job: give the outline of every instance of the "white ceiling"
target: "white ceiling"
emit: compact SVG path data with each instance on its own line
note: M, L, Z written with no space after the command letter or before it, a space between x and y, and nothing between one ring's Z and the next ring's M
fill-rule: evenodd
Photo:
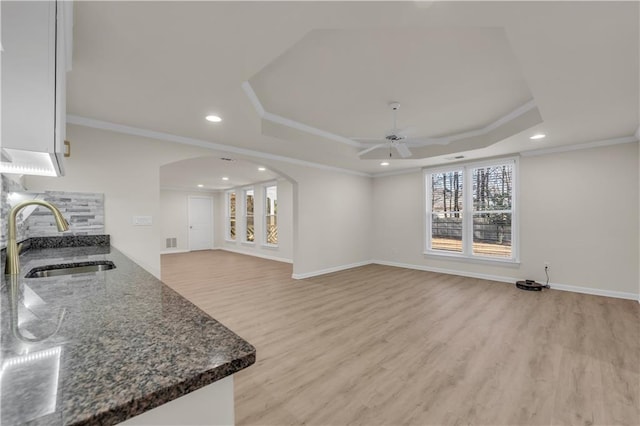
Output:
M182 136L367 173L375 173L440 163L458 152L472 158L585 143L633 135L639 125L639 13L638 2L479 2L94 2L75 2L74 61L68 80L68 114ZM341 137L376 137L392 127L387 102L400 101L398 127L412 126L416 136L431 137L455 134L484 127L532 99L543 122L489 146L478 141L421 148L422 159L395 160L384 170L376 159L360 159L357 154L363 148L268 119L264 112ZM248 81L265 111L261 114L242 86ZM224 120L215 124L204 121L205 114L218 113ZM540 130L548 134L546 140L534 142L527 137Z
M248 161L227 157L210 156L184 160L161 166L160 171L160 185L162 189L189 191L216 191L260 182L271 181L278 178L278 174L268 169L264 170L259 170L260 165Z
M350 138L371 138L383 136L392 126L392 116L387 103L396 100L400 102L398 127L414 126L416 136L438 136L467 131L485 126L530 100L532 96L502 28L471 27L467 28L436 27L428 28L313 30L249 80L265 109L279 115Z

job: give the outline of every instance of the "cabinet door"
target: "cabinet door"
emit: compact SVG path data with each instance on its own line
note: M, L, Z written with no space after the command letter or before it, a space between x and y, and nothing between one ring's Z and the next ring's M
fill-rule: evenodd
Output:
M62 168L62 158L65 150L64 143L66 135L66 78L67 72L71 70L72 46L73 8L73 1L57 1L56 43L55 96L56 100L55 123L55 144L52 152L61 154L58 157L61 174L64 174Z
M13 148L27 151L52 152L55 142L56 101L55 97L56 77L56 2L2 1L2 43L3 47L1 83L2 103L2 148Z

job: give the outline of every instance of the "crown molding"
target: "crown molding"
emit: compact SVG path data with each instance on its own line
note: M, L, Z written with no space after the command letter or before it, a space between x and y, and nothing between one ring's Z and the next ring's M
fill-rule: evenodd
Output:
M517 118L533 109L537 108L535 101L532 99L491 123L483 127L465 132L436 138L425 138L423 144L418 143L413 146L427 146L433 144L439 144L446 145L452 142L464 139L481 136L485 135Z
M203 140L161 132L113 123L75 115L67 115L66 123L80 126L111 131L118 133L159 140L186 145L194 146L210 150L227 152L262 159L278 161L291 164L364 177L371 177L371 174L307 161L279 155L271 154L259 151L211 142Z
M524 151L520 153L521 156L526 157L537 156L575 151L579 150L596 148L629 143L638 142L638 137L631 135L633 136L628 136L622 137L576 144L547 148L539 149L528 151Z
M361 148L364 146L363 145L348 138L328 132L288 118L266 111L249 82L247 81L242 83L242 88L254 107L260 118L279 124L310 134L322 137L326 139L332 140L351 146Z
M241 86L245 93L248 97L257 113L258 113L259 117L263 118L266 112L255 92L249 82L245 80Z
M369 144L356 141L282 116L269 112L265 109L257 95L248 81L244 81L241 86L260 118L266 120L310 134L339 142L347 145L359 148L368 148L368 150L377 149ZM445 145L458 140L485 135L537 107L535 101L532 99L491 123L483 127L465 132L436 138L425 138L423 143L417 143L412 146L426 146L434 144L441 144Z
M271 154L258 151L191 138L129 126L93 119L76 115L67 115L67 123L75 125L153 139L194 146L214 151L221 151L263 159L279 161L286 163L363 177L371 177L375 178L413 173L422 169L422 167L415 167L407 169L377 173L367 173L306 161L284 156ZM520 156L527 157L538 156L559 153L637 142L640 140L640 126L634 135L597 141L520 152Z
M410 174L420 172L423 170L423 167L411 167L413 168L392 171L377 173L373 175L373 179L374 178L393 176L399 175Z
M218 193L223 193L226 189L216 189L194 188L187 188L168 186L160 186L160 190L165 191L177 192L188 193L197 193L208 194L212 195Z
M638 142L640 139L636 135L590 142L543 149L539 149L530 151L525 151L518 153L523 157L530 157L582 150L616 145L630 143ZM414 173L423 170L424 167L414 167L412 168L371 174L373 178L383 177ZM442 167L449 165L464 163L464 161L459 162L443 164ZM485 157L485 159L499 159L505 156L498 156L496 157ZM482 157L474 160L475 161L482 161ZM518 154L506 154L506 156L512 156Z

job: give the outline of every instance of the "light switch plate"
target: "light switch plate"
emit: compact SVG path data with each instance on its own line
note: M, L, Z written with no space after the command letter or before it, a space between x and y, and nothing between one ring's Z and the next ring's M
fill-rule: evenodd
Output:
M133 225L136 226L151 226L152 224L152 216L133 216Z

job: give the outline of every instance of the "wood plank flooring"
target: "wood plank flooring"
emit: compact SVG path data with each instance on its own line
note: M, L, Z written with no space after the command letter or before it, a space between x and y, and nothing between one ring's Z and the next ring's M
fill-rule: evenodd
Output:
M509 284L378 265L371 265L304 280L291 280L292 265L221 251L204 251L161 256L163 281L258 348L256 364L238 373L235 380L236 424L241 425L640 425L640 305L633 301L555 291L524 292Z

